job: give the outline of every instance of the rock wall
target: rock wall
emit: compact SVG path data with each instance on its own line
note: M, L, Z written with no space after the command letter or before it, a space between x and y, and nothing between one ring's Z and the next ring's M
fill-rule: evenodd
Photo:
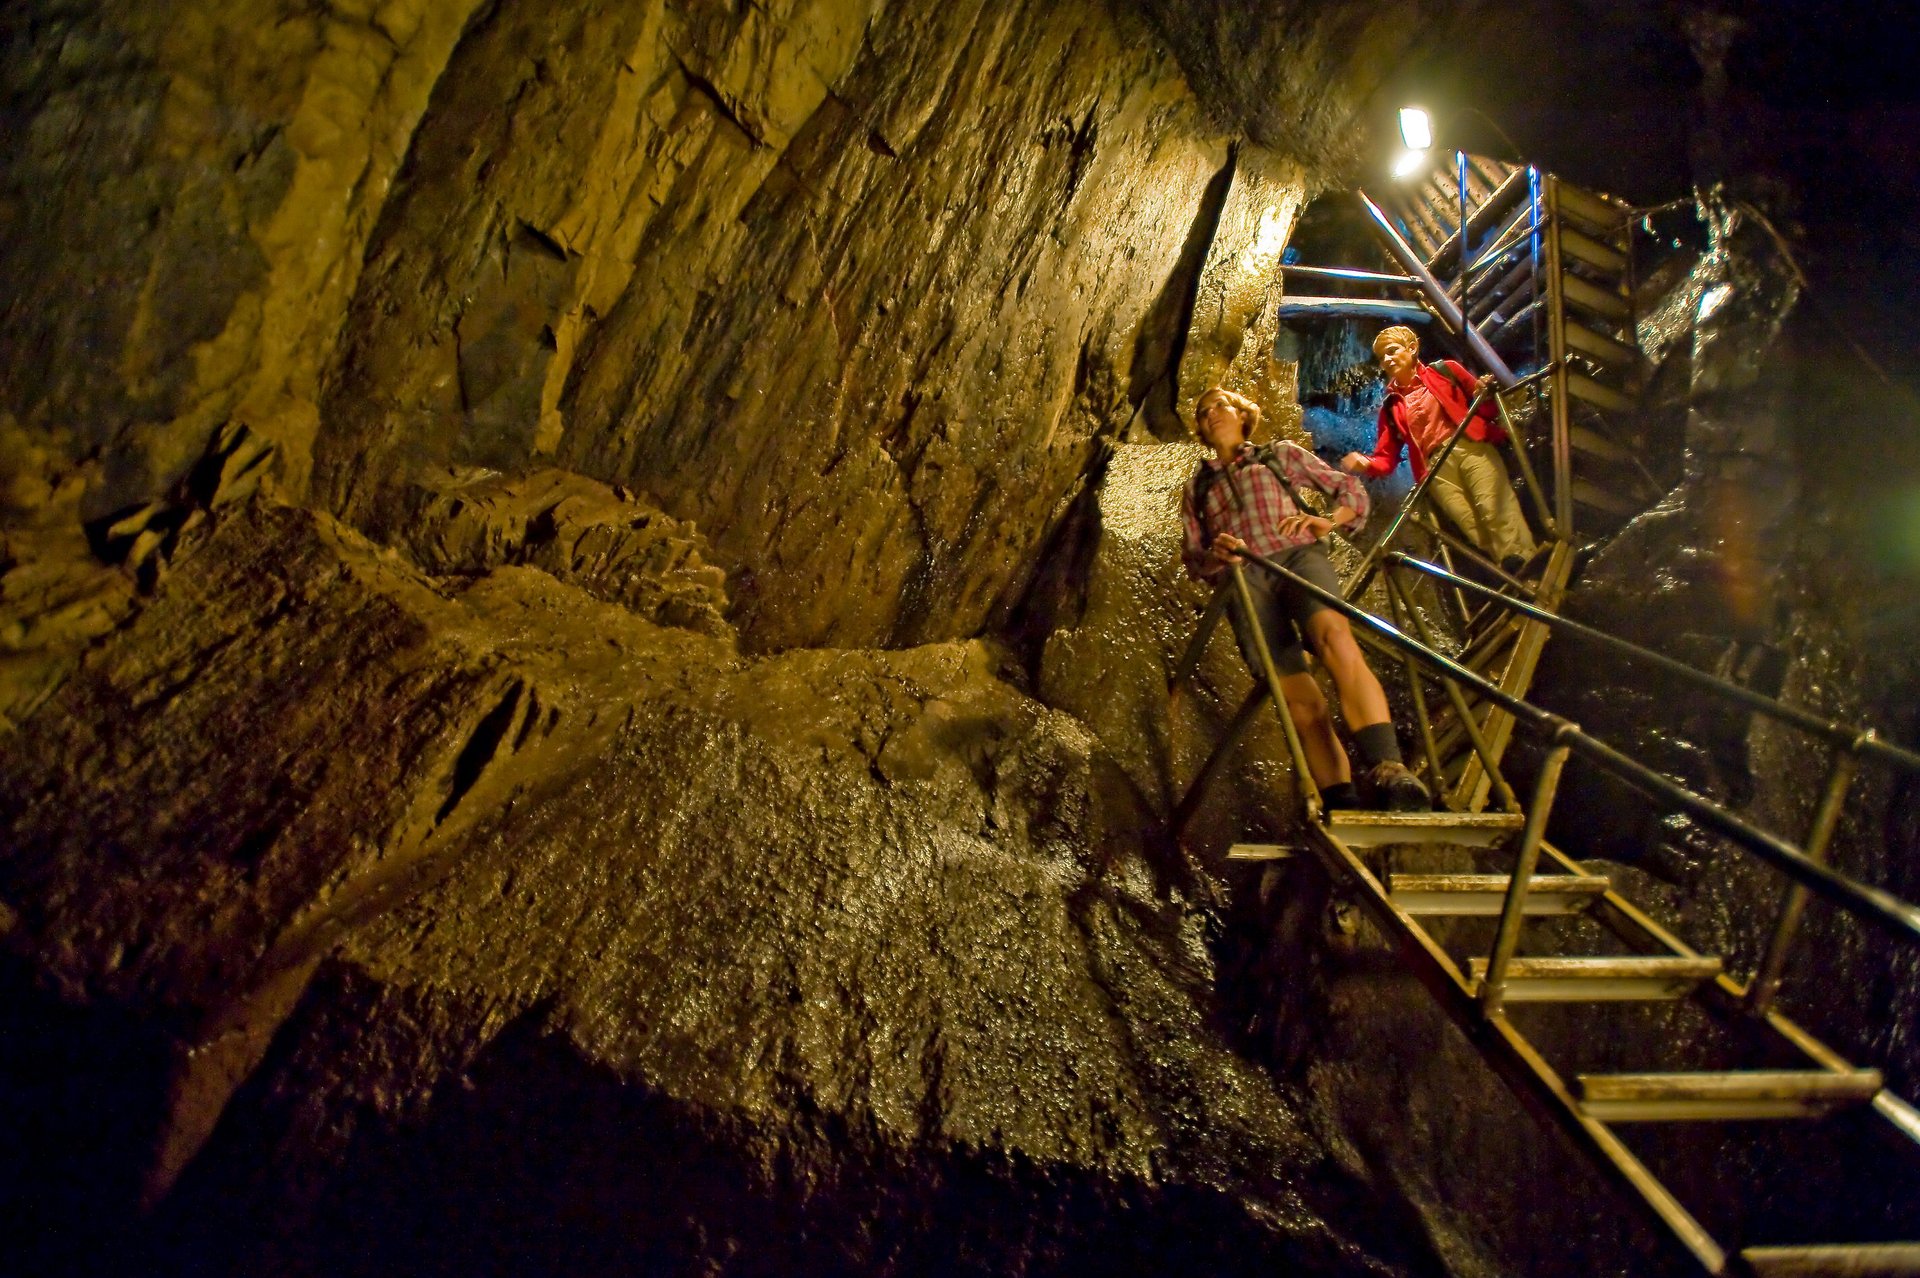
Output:
M1125 6L809 0L750 7L452 0L313 6L174 1L7 10L0 93L24 143L0 161L5 358L0 373L0 1016L10 1043L0 1101L16 1139L0 1171L9 1260L47 1272L471 1272L790 1271L1070 1272L1115 1255L1136 1271L1426 1273L1444 1268L1418 1220L1398 1212L1312 1102L1236 1055L1219 1024L1203 871L1152 838L1151 760L1023 692L1031 673L978 632L1022 612L1042 556L1130 424L1171 435L1200 378L1274 376L1259 318L1312 163L1247 141L1197 97L1151 23Z
M1184 327L1138 348L1143 316L1164 293L1186 314L1195 236L1203 258L1244 258L1261 291L1307 180L1306 169L1243 143L1232 211L1222 226L1205 215L1207 186L1229 166L1229 132L1209 120L1146 22L1091 1L1015 8L814 0L724 15L683 5L441 1L278 11L177 2L11 15L5 80L28 145L1 170L10 348L0 407L83 486L82 517L99 519L165 492L221 426L238 421L276 445L276 478L386 539L401 539L407 486L435 465L562 466L645 491L706 530L732 581L735 614L753 645L909 643L973 633L1003 598L1102 439L1122 430L1155 360L1179 359Z

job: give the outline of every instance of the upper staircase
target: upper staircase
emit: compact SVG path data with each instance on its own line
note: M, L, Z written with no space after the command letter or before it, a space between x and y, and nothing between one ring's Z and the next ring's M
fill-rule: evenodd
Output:
M1639 463L1632 414L1647 373L1635 339L1631 234L1626 207L1537 171L1472 158L1381 206L1361 197L1401 275L1303 267L1305 274L1387 286L1418 307L1508 391L1499 401L1544 550L1523 572L1511 574L1438 524L1422 483L1364 557L1341 598L1254 554L1229 571L1174 675L1175 687L1193 673L1231 594L1246 591L1245 572L1271 571L1348 617L1357 638L1405 675L1420 741L1419 762L1443 809L1423 814L1326 810L1270 661L1173 814L1177 835L1266 701L1274 702L1289 746L1311 855L1368 916L1494 1071L1573 1141L1630 1206L1698 1272L1713 1275L1920 1275L1920 1242L1881 1239L1817 1244L1767 1237L1768 1220L1749 1221L1735 1243L1717 1238L1633 1151L1616 1128L1651 1123L1809 1122L1853 1110L1877 1120L1905 1158L1920 1157L1920 1112L1887 1089L1880 1070L1855 1064L1780 1011L1776 1001L1804 908L1813 894L1904 944L1920 944L1920 908L1830 869L1825 854L1864 764L1920 772L1920 756L1557 615L1575 564L1575 531L1611 527L1657 498L1659 486ZM1545 642L1554 635L1651 665L1727 701L1731 712L1760 712L1807 734L1809 767L1825 767L1827 787L1803 835L1770 833L1526 700ZM1563 772L1575 759L1605 772L1664 811L1682 814L1792 879L1763 958L1747 973L1693 947L1545 836ZM1510 1005L1547 1002L1582 1007L1687 1001L1758 1045L1747 1068L1689 1068L1683 1041L1669 1041L1670 1065L1654 1071L1562 1070L1513 1021ZM1510 745L1529 736L1541 751L1530 793L1518 794L1503 769ZM1240 843L1229 854L1242 862L1286 859L1302 848ZM1508 401L1531 394L1545 397L1528 440ZM1424 530L1438 563L1408 555L1395 544L1406 529ZM1289 299L1300 313L1333 312L1335 299ZM1920 1236L1920 1202L1900 1222L1908 1237ZM1390 620L1362 609L1370 599Z

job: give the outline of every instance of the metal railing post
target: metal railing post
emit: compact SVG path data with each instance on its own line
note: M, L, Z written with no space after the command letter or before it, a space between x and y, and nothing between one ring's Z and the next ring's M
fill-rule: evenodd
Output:
M1507 782L1487 744L1479 723L1456 682L1442 675L1440 681L1449 698L1461 727L1467 736L1505 810L1514 813L1521 810L1517 797ZM1401 603L1405 606L1421 643L1430 648L1434 647L1430 630L1404 595L1400 594ZM1400 592L1398 584L1390 576L1387 580L1390 595Z
M1768 948L1746 995L1747 1009L1756 1016L1765 1014L1778 992L1792 943L1795 939L1809 894L1808 888L1794 883L1784 898ZM1823 794L1816 809L1804 850L1809 858L1824 864L1829 843L1835 831L1857 766L1858 746L1837 749Z
M1555 744L1545 759L1527 815L1520 846L1508 888L1486 974L1479 993L1483 1014L1491 1016L1501 1013L1507 969L1517 947L1527 897L1559 781L1572 748L1561 740L1574 725L1566 725L1554 733Z
M1214 630L1226 608L1228 592L1224 582L1221 587L1216 588L1190 642L1169 681L1169 692L1177 690L1195 672Z
M1548 506L1546 495L1541 486L1526 449L1526 444L1512 418L1503 396L1497 396L1496 401L1503 427L1507 434L1523 477L1535 512L1541 523L1543 533L1550 539L1558 538L1560 534Z
M1229 568L1233 585L1240 602L1258 660L1261 672L1276 706L1295 767L1297 785L1309 821L1319 821L1325 814L1324 802L1308 763L1303 744L1286 701L1283 689L1241 565L1235 562Z
M1400 657L1405 671L1417 726L1428 768L1433 791L1438 794L1444 790L1445 778L1418 667L1410 656L1401 653ZM1398 592L1389 591L1389 606L1396 622L1401 620L1403 596Z

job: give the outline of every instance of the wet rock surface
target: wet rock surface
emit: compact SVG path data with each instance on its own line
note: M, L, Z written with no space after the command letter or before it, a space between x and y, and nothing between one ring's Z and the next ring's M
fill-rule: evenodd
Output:
M1227 1273L1291 1264L1329 1274L1438 1271L1417 1230L1374 1206L1363 1169L1293 1096L1220 1042L1203 924L1140 844L1137 800L1086 729L999 679L993 648L973 642L894 653L804 652L743 661L724 640L656 625L531 568L503 567L475 580L429 579L319 515L256 501L225 516L180 558L149 606L12 739L6 781L7 1016L42 1049L8 1066L7 1099L41 1145L63 1148L51 1180L11 1169L9 1198L49 1214L36 1259L57 1268L99 1259L60 1231L78 1205L123 1219L131 1197L174 1192L120 1262L231 1272L513 1272L565 1263L587 1272L789 1272L797 1256L827 1271L1050 1272L1120 1252L1143 1272L1179 1263ZM114 1141L78 1122L93 1088L114 1099ZM86 1070L40 1072L63 1055Z

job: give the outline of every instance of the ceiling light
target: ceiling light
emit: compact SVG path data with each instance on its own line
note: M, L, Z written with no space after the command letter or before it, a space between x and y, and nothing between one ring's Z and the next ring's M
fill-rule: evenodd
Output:
M1399 180L1410 176L1424 168L1427 157L1421 151L1409 150L1403 152L1395 161L1392 167L1392 175Z
M1431 120L1427 111L1418 107L1402 107L1398 113L1400 133L1405 144L1411 151L1425 151L1433 145Z

